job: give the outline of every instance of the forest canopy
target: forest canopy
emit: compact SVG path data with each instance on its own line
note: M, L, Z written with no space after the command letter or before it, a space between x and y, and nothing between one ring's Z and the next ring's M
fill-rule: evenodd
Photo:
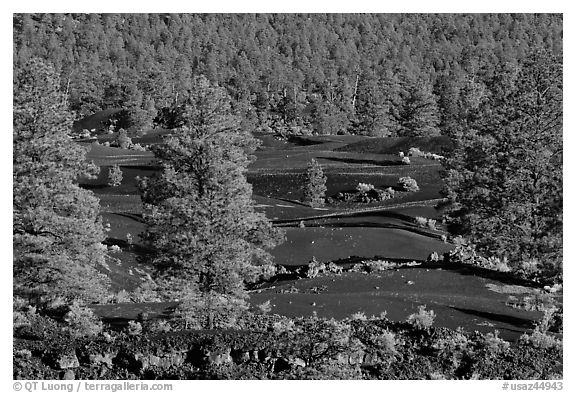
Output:
M535 47L562 56L562 14L130 14L14 14L14 67L19 68L32 57L40 57L53 64L60 77L69 110L79 119L105 109L124 108L121 126L129 131L154 125L169 128L178 127L178 117L195 75L204 75L212 82L226 89L246 129L287 133L358 134L381 136L408 136L435 135L451 128L458 120L452 104L464 88L481 89L503 65L517 66Z

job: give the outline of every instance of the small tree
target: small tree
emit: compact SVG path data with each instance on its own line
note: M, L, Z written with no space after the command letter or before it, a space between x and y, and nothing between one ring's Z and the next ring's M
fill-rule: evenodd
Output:
M312 159L308 166L306 177L306 181L304 193L304 202L308 203L310 206L315 207L323 206L325 202L325 194L327 189L326 184L327 177L325 177L321 167L315 159Z
M127 135L127 131L124 129L120 129L116 138L115 142L117 146L123 149L129 149L133 144L131 138Z
M120 185L122 181L123 177L123 174L121 168L117 164L110 167L109 166L108 173L108 185L112 187L116 187Z

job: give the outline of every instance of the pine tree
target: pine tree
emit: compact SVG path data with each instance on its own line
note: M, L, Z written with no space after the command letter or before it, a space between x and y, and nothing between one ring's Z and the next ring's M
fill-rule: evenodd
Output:
M383 137L390 135L391 130L395 128L394 121L390 114L390 103L387 95L391 93L376 76L373 72L364 72L359 79L357 97L355 103L355 120L353 127L356 134Z
M40 60L34 58L22 68L15 70L14 88L13 143L13 205L14 293L23 296L27 296L42 302L58 297L91 301L101 300L106 292L107 279L96 268L104 262L105 248L101 243L105 237L99 214L99 202L92 192L81 189L76 182L80 176L93 177L99 169L85 161L86 150L71 141L68 134L71 129L71 117L64 106L64 96L59 90L60 84L53 68Z
M319 163L313 158L308 165L306 176L306 181L304 191L304 202L313 207L318 207L323 206L325 202L326 184L326 178Z
M202 76L193 79L184 115L186 126L176 131L163 144L156 147L155 153L163 168L160 177L144 179L139 183L149 212L144 216L148 225L146 235L157 251L154 260L160 285L167 296L180 297L182 293L210 296L217 294L244 297L244 283L253 281L269 273L271 257L267 251L281 241L282 234L271 226L263 214L254 212L251 186L246 182L245 173L250 160L248 155L258 146L253 137L238 128L238 117L231 112L229 98L223 89L212 85Z
M126 130L122 128L120 128L116 137L115 141L115 145L122 149L130 149L133 145L132 141L128 134Z
M454 136L456 151L446 163L446 194L454 205L450 215L453 225L453 230L466 236L482 250L489 254L508 257L515 267L525 269L527 263L535 263L540 275L561 276L562 260L562 64L560 59L546 52L534 52L520 66L504 65L487 86L491 94L479 108L469 130L462 130Z
M439 123L437 102L432 92L431 86L421 79L417 79L405 78L403 85L400 102L395 116L399 126L399 128L396 132L398 136L416 137L423 136L437 136L441 133L438 127Z
M108 182L107 184L112 187L116 187L120 185L122 181L123 177L123 173L120 167L117 164L110 167L109 166L108 173Z

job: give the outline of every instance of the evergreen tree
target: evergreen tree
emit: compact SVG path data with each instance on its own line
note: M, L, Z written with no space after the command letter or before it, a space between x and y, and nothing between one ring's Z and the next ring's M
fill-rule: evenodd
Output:
M123 174L121 169L118 165L114 165L108 168L108 182L107 184L112 187L116 187L120 185L122 181L123 177Z
M393 120L390 115L390 110L389 101L385 94L390 92L385 89L374 73L365 71L359 79L357 90L357 96L355 102L355 121L353 125L353 129L356 134L384 137L390 135L391 131L394 127Z
M466 236L482 250L490 254L508 257L516 268L530 270L530 264L542 275L561 277L562 250L562 64L560 59L546 52L535 52L526 59L520 67L504 65L488 86L491 95L479 108L470 129L462 130L454 136L457 149L446 163L446 194L450 199L453 207L450 215L453 225L453 230Z
M97 174L98 168L85 161L85 150L70 140L71 118L64 105L65 97L59 90L59 81L53 68L41 60L32 59L23 67L15 71L14 87L13 144L13 204L14 294L32 297L39 301L46 301L56 297L94 301L101 300L106 292L107 280L96 268L104 263L105 248L101 243L105 237L99 214L99 202L91 192L81 189L77 183L79 177L91 177Z
M323 206L325 202L326 184L327 179L322 170L321 165L314 159L312 159L308 165L306 176L306 181L304 191L304 201L313 207L318 207Z
M156 178L141 180L140 185L149 212L144 216L148 225L146 235L156 249L155 264L160 285L168 296L180 297L183 292L190 294L199 293L208 296L219 294L240 297L244 295L244 282L252 282L270 271L271 255L266 251L281 241L282 234L271 226L263 214L254 212L251 186L246 182L245 173L250 160L248 156L258 145L251 135L238 129L238 118L231 112L229 98L223 89L212 85L202 76L193 79L184 115L186 126L176 132L161 145L156 146L155 153L163 168L161 175Z
M318 98L311 103L312 109L311 113L313 129L317 134L326 135L342 134L346 133L348 123L348 119L345 113L338 108L333 101L329 101Z
M396 132L398 136L418 137L421 136L437 136L441 133L438 127L439 122L437 102L432 92L431 86L421 79L412 80L406 77L401 92L400 102L396 110L396 119L399 127Z
M128 135L126 130L122 128L120 128L116 137L115 142L114 140L115 145L122 149L129 149L131 148L133 144L131 139Z

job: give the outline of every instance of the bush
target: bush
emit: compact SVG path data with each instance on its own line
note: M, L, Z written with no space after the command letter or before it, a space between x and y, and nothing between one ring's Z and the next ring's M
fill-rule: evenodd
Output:
M563 345L563 342L555 337L541 332L535 329L530 335L525 333L520 337L520 341L531 345L536 348L549 349L547 348L562 349Z
M270 300L267 300L267 301L257 305L255 307L257 311L263 314L269 313L272 309L271 305Z
M408 156L419 157L425 156L424 155L424 154L419 148L415 147L411 147L408 151Z
M119 165L114 165L108 168L108 179L107 184L112 187L116 187L120 185L123 179L123 173Z
M427 219L424 217L418 216L414 218L416 224L420 227L422 227L422 228L427 226L428 219Z
M306 277L309 278L313 278L315 277L326 270L326 265L322 262L317 261L315 257L313 257L312 261L308 263L308 268L306 272Z
M433 324L434 320L436 316L433 310L426 311L426 305L422 305L418 307L418 312L412 314L408 316L407 322L417 329L422 330L428 330Z
M176 309L176 315L181 316L185 322L185 329L226 329L235 327L238 318L249 309L247 302L243 299L228 295L212 292L199 294L195 293L185 294L183 299Z
M365 313L361 311L358 311L358 312L351 314L350 319L354 321L355 320L366 321L367 319L367 317Z
M398 180L398 184L401 189L405 191L414 192L419 191L419 187L417 184L416 180L410 177L403 177Z
M376 272L380 272L396 268L398 267L398 263L391 262L384 260L374 260L370 261L366 261L362 263L363 267L368 273Z
M380 334L371 337L371 341L375 344L378 349L380 354L393 355L397 353L396 346L397 341L394 333L388 330L386 330Z
M92 310L84 306L77 302L73 302L63 320L68 324L71 335L77 337L92 337L97 335L103 331L103 324L95 315Z
M410 159L408 158L410 157L403 157L401 161L402 164L406 165L410 165L411 163Z
M486 258L477 254L474 245L467 245L463 242L458 242L457 247L449 252L449 261L459 263L469 264L496 271L507 272L512 270L508 264L507 258L505 257L501 259L496 257L492 257Z
M329 262L326 266L326 269L325 269L327 272L339 274L343 271L342 267L337 265L333 262Z
M171 331L172 329L168 321L163 319L150 319L152 320L145 321L142 323L142 327L146 332L155 333L166 333Z
M130 148L135 151L146 151L146 148L137 143L138 144L132 144Z
M370 191L374 190L374 186L372 184L362 183L358 183L358 186L357 184L356 189L359 193L364 194L369 192Z
M462 328L458 328L455 332L449 334L449 336L438 339L433 343L432 348L437 351L439 357L448 359L453 367L457 367L460 363L462 359L469 349L470 345L469 339L463 332Z
M296 318L289 320L281 321L274 324L274 332L278 337L278 342L286 343L284 350L287 355L298 357L304 360L306 366L321 364L342 355L347 355L361 348L362 344L355 338L353 338L352 330L349 324L345 322L312 317L310 318Z
M141 334L143 329L142 326L139 322L134 321L130 320L128 324L127 330L127 334L131 336L137 336Z
M554 305L544 310L544 314L538 324L530 335L525 333L521 336L520 341L528 343L537 348L541 348L545 349L552 348L561 349L563 345L563 342L555 337L547 334L550 329L554 316L558 310Z
M510 345L508 342L498 337L499 332L497 330L493 333L488 333L484 335L484 338L481 344L487 352L493 355L498 355L505 352L509 349Z
M112 245L108 247L109 252L114 253L120 253L122 252L121 248L117 245Z

